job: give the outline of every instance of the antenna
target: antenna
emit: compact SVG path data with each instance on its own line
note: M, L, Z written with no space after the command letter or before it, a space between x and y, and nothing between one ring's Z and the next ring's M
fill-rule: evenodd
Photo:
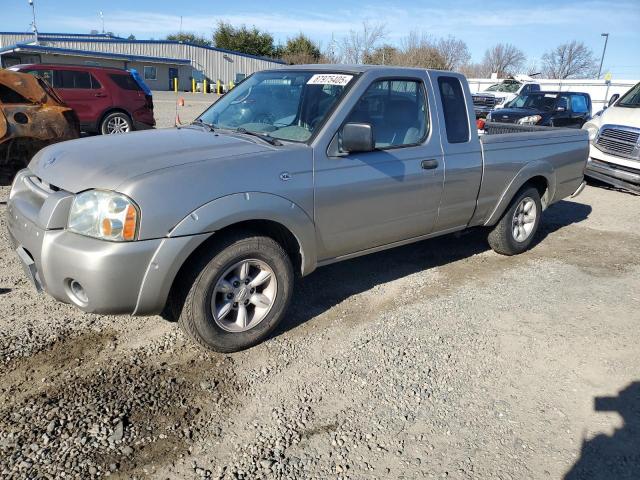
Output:
M36 24L36 18L34 0L28 0L29 5L31 6L32 12L32 30L35 36L35 44L39 44L38 32Z
M102 26L102 34L105 34L105 29L104 20L103 11L99 11L99 16L101 20Z
M182 34L183 18L183 16L180 16L180 24L179 33Z

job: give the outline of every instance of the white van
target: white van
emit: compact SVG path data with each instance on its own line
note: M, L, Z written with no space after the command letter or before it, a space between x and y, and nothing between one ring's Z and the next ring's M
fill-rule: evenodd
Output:
M608 107L601 113L596 115L588 122L584 124L583 128L588 130L591 144L590 151L590 157L587 164L585 175L605 182L620 188L640 193L640 82L618 99L613 98Z

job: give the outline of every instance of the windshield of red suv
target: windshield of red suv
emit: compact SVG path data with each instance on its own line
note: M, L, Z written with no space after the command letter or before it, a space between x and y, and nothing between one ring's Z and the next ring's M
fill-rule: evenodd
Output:
M284 70L280 72L259 72L249 77L224 96L200 116L198 120L215 128L252 132L268 135L276 139L300 142L306 142L324 121L345 91L355 78L354 74L314 71L298 71Z
M636 107L640 107L640 82L631 89L617 102L616 106L638 108Z

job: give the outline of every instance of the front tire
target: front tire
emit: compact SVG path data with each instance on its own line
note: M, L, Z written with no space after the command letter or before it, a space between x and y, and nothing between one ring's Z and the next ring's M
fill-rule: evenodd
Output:
M292 295L294 280L293 268L290 259L280 244L268 237L258 236L232 236L223 241L212 254L191 266L187 275L179 280L193 280L185 297L178 321L184 332L199 345L213 351L228 353L246 349L265 339L276 327L286 314Z
M120 112L113 112L106 116L101 123L100 127L100 131L102 135L126 133L133 131L133 123L130 117L126 113Z
M515 197L507 210L488 235L488 243L495 252L505 255L515 255L526 251L530 246L538 229L542 212L542 206L538 189L529 187L521 190Z

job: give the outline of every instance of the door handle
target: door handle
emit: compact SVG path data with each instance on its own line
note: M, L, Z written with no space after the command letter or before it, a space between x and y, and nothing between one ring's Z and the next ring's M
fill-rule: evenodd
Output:
M98 97L106 97L106 94L101 93L97 93L93 96Z
M430 169L434 169L438 167L438 160L436 159L430 159L426 160L422 160L421 163L421 168L426 170Z

